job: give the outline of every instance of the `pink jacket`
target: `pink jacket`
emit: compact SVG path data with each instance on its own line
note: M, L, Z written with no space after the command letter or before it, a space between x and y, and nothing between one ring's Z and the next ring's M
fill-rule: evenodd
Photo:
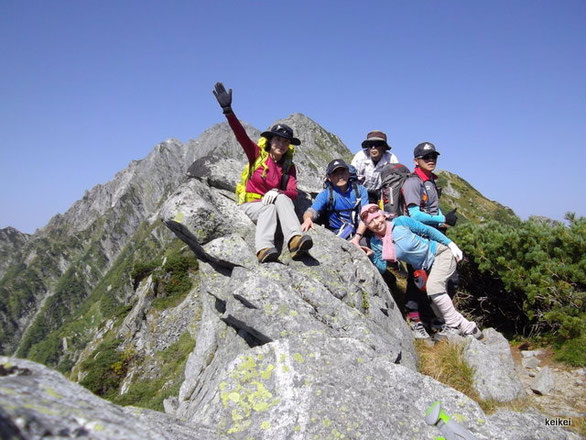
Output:
M246 192L255 193L263 195L270 190L275 188L279 188L281 178L283 174L282 163L275 162L269 157L267 161L268 170L266 175L263 179L263 168L262 166L255 170L248 182L246 188ZM260 153L260 147L250 139L239 120L237 118L234 113L228 113L226 117L231 128L234 133L237 140L242 147L247 157L250 164L254 163ZM298 196L295 165L293 163L289 169L289 177L286 189L280 191L294 201Z

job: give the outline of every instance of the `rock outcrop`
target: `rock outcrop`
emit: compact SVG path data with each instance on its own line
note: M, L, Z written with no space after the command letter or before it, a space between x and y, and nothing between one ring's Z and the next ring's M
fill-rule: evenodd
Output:
M11 324L2 341L4 349L18 347L26 355L33 354L83 382L98 366L112 383L109 398L122 402L127 395L139 396L154 379L170 396L164 402L166 414L108 403L44 366L16 358L0 358L0 431L3 436L31 439L54 437L199 439L304 439L308 438L405 439L434 438L440 432L424 423L425 410L435 401L441 401L444 409L480 439L579 438L559 428L545 425L543 414L502 412L487 416L476 402L457 391L417 372L417 357L411 335L385 282L362 251L319 226L310 232L315 244L309 255L294 261L280 242L280 262L259 265L253 252L254 225L235 204L233 190L245 160L226 124L218 124L187 145L171 140L158 145L146 160L134 162L111 182L93 188L65 214L57 217L21 247L25 259L21 275L34 273L40 281L20 322L6 318L8 309L0 307L0 320ZM324 165L335 157L350 157L341 141L301 114L282 120L292 126L303 142L296 154L301 195L295 206L300 214L322 185ZM156 256L166 260L165 247L175 234L197 257L198 270L188 274L192 287L162 307L157 286L165 277L151 273L139 278L131 269L131 263ZM479 354L491 353L488 345L469 345ZM494 356L494 369L502 366L507 357ZM34 330L21 338L23 328L30 324ZM246 125L253 139L261 132ZM171 356L187 358L185 367ZM183 367L162 372L170 364ZM14 286L12 278L0 286ZM169 229L161 228L159 218Z
M8 227L0 229L0 279L3 277L6 271L20 256L20 251L28 241L31 235L23 233L12 227Z
M154 411L131 407L120 407L98 397L82 387L68 380L61 374L39 364L21 359L0 357L0 438L22 440L80 438L107 440L158 440L162 439L179 440L213 440L217 438L213 429L194 423L188 424L169 415Z
M423 413L437 399L479 438L523 439L528 430L546 432L540 416L535 414L503 415L514 428L504 427L499 416L486 416L474 401L450 388L416 372L416 357L411 336L387 287L378 272L361 251L319 226L311 233L315 247L300 261L292 260L285 249L281 249L280 263L257 264L253 249L254 226L222 189L207 186L217 172L212 168L198 169L198 177L183 184L168 200L161 211L163 220L206 263L200 266L202 277L200 293L203 309L197 344L186 365L185 378L178 397L166 401L166 410L183 419L216 427L218 434L237 439L324 438L425 438L433 436L435 429L424 424ZM511 360L501 345L502 335L489 331L489 339L495 343L468 349L472 355L492 359L491 368L505 370L506 387L514 383L514 372L506 368ZM504 377L492 374L483 376L487 386L492 389L502 386ZM560 438L574 438L572 434L560 431Z
M481 399L502 402L506 402L522 398L526 394L522 383L516 371L508 341L500 333L490 328L483 330L485 338L481 341L471 338L464 352L464 359L475 370L474 377L475 387Z

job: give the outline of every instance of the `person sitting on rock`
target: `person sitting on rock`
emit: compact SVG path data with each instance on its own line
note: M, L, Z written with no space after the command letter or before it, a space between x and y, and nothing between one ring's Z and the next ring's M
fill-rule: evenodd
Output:
M326 188L318 194L311 207L306 210L303 216L302 231L313 229L314 223L320 215L325 216L325 227L333 231L342 238L347 239L354 235L359 219L360 209L368 203L368 195L364 186L350 181L349 167L341 158L330 161L326 169Z
M370 248L361 246L381 273L386 272L387 262L403 261L409 264L416 270L421 270L429 273L425 287L435 314L444 320L445 324L435 337L436 340L448 339L452 334L471 335L478 339L483 338L483 334L474 323L463 317L455 308L451 298L447 293L447 282L449 278L456 269L457 264L463 257L462 252L455 243L435 228L426 225L407 216L400 216L388 221L386 214L375 204L368 204L361 209L361 218L373 235L370 241Z
M251 140L232 110L232 89L227 91L222 83L217 82L213 92L225 115L230 126L247 157L249 173L248 178L239 201L244 212L256 225L255 243L257 258L262 263L278 261L279 253L274 244L277 225L280 224L284 239L288 246L292 258L300 257L312 247L313 243L311 237L302 234L299 220L295 212L293 202L298 196L295 164L292 163L293 149L292 145L300 145L300 140L293 135L293 130L285 124L278 124L261 134L261 140L258 145Z
M387 142L387 137L385 133L379 130L375 130L368 133L366 139L362 143L362 150L357 153L350 164L355 167L358 180L368 191L370 202L377 203L379 198L381 185L381 172L385 165L399 162L397 156L390 152L391 148Z

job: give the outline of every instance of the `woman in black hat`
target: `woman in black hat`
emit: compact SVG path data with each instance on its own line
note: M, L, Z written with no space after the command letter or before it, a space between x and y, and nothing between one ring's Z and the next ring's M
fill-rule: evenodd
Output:
M300 256L312 247L313 243L310 237L302 234L300 224L294 209L293 201L298 197L295 165L291 162L294 150L292 146L300 145L300 140L294 137L292 128L284 124L276 124L270 130L263 132L258 145L250 139L231 108L232 98L232 88L227 92L222 83L216 83L213 93L221 106L230 126L248 159L248 178L237 187L238 201L244 211L257 226L255 240L256 251L259 262L263 263L278 260L279 253L274 244L274 237L277 225L279 222L286 243L293 258Z

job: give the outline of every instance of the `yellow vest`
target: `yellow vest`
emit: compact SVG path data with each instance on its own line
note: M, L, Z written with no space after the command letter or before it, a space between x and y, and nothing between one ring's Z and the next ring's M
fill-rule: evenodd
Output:
M268 171L267 161L269 157L269 153L265 149L268 141L266 137L261 137L258 142L260 152L253 164L247 163L242 171L240 182L237 184L235 192L238 200L238 204L241 204L262 198L262 195L250 192L246 192L246 187L247 183L255 171L262 166L263 170L262 177L265 178ZM294 146L290 145L288 150L285 154L285 161L283 167L283 173L286 174L291 166L294 152Z

